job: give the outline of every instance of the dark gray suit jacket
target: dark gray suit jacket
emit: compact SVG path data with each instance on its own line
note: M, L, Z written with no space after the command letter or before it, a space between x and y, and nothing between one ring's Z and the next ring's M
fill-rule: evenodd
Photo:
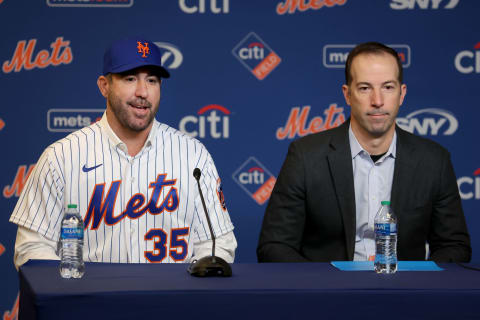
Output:
M257 252L259 262L284 262L353 260L355 247L356 217L352 161L348 134L349 120L340 127L301 138L291 144L268 204L262 226ZM462 208L455 175L448 151L433 141L416 136L396 127L397 143L395 166L391 196L391 203L398 220L398 234L397 255L399 260L425 260L425 242L429 243L430 259L439 262L468 262L471 257L470 241Z

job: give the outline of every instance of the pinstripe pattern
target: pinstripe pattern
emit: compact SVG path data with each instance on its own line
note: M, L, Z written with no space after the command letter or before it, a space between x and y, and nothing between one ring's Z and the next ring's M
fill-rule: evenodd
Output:
M154 239L145 239L145 234L154 228L162 228L167 236L166 247L167 253L162 262L175 262L169 254L172 228L189 228L190 232L180 238L188 242L188 254L184 260L177 262L187 262L193 252L193 243L209 239L208 227L195 181L192 176L193 169L197 167L202 170L201 183L215 234L218 236L234 230L228 212L222 209L216 192L218 175L211 156L202 144L197 140L155 120L151 132L143 149L134 157L127 156L126 147L110 129L104 115L100 121L90 126L75 132L47 147L39 159L22 192L9 221L38 232L47 238L54 240L58 239L63 208L70 203L78 204L80 212L85 219L96 186L104 186L101 206L108 195L113 182L119 181L120 183L113 210L113 217L121 216L133 195L140 194L145 197L145 202L137 210L143 208L149 201L154 191L150 184L156 181L159 174L166 174L165 180L176 180L175 184L163 187L156 205L160 206L172 188L176 188L178 196L178 206L172 213L165 210L158 214L146 213L136 218L126 217L113 225L108 225L103 218L98 228L93 230L91 222L85 232L84 257L85 261L146 263L145 251L158 252L154 247ZM98 167L87 172L81 170L85 165L87 168Z

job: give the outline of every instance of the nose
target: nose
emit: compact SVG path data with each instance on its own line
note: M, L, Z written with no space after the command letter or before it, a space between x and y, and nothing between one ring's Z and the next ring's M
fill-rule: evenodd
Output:
M140 78L137 82L136 92L135 93L137 97L146 98L148 95L147 84L145 80L141 79Z
M374 107L382 107L384 103L384 99L381 90L377 89L373 89L375 90L372 90L371 99L371 105Z

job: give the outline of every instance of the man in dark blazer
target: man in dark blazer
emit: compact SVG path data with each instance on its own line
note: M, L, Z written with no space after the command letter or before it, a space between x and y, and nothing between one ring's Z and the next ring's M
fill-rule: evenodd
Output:
M471 257L470 242L454 172L448 151L433 141L411 134L395 126L395 119L406 93L406 86L402 82L402 65L395 50L378 43L366 43L356 46L349 55L346 65L346 84L342 88L347 103L351 108L351 118L340 127L301 138L291 144L270 199L264 218L257 251L258 261L263 262L295 262L349 260L367 260L372 258L372 248L373 220L382 200L390 200L398 221L398 237L397 252L398 260L426 260L426 243L429 248L429 259L439 262L468 262ZM373 190L362 188L358 181L371 179L357 172L359 166L351 144L356 144L364 157L362 161L371 161L372 168L378 169L385 165L383 181L390 181L385 190ZM380 194L385 198L371 202L369 193Z

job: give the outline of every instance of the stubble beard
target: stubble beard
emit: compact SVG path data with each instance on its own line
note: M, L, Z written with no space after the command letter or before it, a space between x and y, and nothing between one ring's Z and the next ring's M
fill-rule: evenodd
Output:
M148 101L143 99L139 99L128 101L124 105L119 97L112 92L109 92L108 96L108 100L110 104L113 113L121 126L135 132L140 132L144 130L149 127L153 120L158 109L158 104L156 107L152 107L152 104ZM148 106L151 112L146 116L146 121L134 121L138 119L133 114L129 112L129 108L133 108L128 103L133 103Z

